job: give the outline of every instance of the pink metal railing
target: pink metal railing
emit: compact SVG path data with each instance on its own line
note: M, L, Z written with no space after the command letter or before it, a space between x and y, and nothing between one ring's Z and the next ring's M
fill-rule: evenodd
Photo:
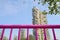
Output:
M12 36L12 31L13 29L11 27L10 34L9 40L11 40Z
M44 39L47 40L46 36L46 32L44 27Z
M44 30L44 40L47 40L46 35L45 29L47 28L51 28L53 33L54 39L55 40L56 40L56 38L54 28L60 28L60 25L0 25L0 28L4 29L2 30L2 34L0 40L3 40L4 34L4 32L6 28L10 28L11 29L10 32L9 40L13 39L12 38L12 33L13 29L17 28L18 30L19 28L18 35L18 40L20 40L20 28L27 28L27 39L25 40L29 40L29 28L38 29L36 28L43 28ZM37 29L36 31L36 40L38 40L37 33Z
M20 29L19 27L18 36L18 40L20 40Z

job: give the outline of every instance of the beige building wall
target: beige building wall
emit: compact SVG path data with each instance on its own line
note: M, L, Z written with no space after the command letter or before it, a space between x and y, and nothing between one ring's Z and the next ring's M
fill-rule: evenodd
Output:
M33 25L43 25L47 24L47 20L46 15L42 14L42 12L40 12L38 8L34 7L32 10L33 14L32 12L33 20L32 18ZM44 29L37 28L39 29L37 30L38 36L38 40L44 40ZM49 33L47 28L46 30L47 36L47 40L51 39L50 38ZM36 34L35 28L33 31L34 36L35 34L36 36L35 32Z

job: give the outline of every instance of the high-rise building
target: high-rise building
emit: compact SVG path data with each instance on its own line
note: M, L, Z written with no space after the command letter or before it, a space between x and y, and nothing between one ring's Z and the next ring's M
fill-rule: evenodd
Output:
M38 8L34 7L32 10L33 14L32 12L33 20L32 18L33 25L43 25L47 24L47 21L46 14L44 14L41 12L40 12ZM37 31L38 36L38 40L44 40L44 34L44 29L42 29L38 28ZM50 36L47 28L46 31L45 29L46 33L47 40L50 40ZM36 29L33 29L33 33L36 37Z
M21 34L21 38L26 38L25 29L22 28L20 34Z

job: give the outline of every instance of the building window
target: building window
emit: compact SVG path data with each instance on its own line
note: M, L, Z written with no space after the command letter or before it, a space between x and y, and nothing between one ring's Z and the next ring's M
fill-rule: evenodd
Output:
M42 17L45 18L46 18L46 16Z
M47 20L45 20L44 23L47 24Z

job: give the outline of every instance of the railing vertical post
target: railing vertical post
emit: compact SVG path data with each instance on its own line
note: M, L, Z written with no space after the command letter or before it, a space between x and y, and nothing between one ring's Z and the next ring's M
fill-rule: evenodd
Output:
M10 33L9 40L11 40L12 36L12 33L13 29L11 27Z
M38 40L38 39L37 28L36 31L36 40Z
M21 36L20 38L20 29L19 27L18 34L18 40L20 40Z
M53 32L54 40L56 40L56 38L54 29L53 27L52 32Z
M46 31L44 27L44 40L47 40L46 35Z
M27 27L27 40L29 40L29 29Z
M3 28L1 38L1 40L3 40L3 39L5 28Z

